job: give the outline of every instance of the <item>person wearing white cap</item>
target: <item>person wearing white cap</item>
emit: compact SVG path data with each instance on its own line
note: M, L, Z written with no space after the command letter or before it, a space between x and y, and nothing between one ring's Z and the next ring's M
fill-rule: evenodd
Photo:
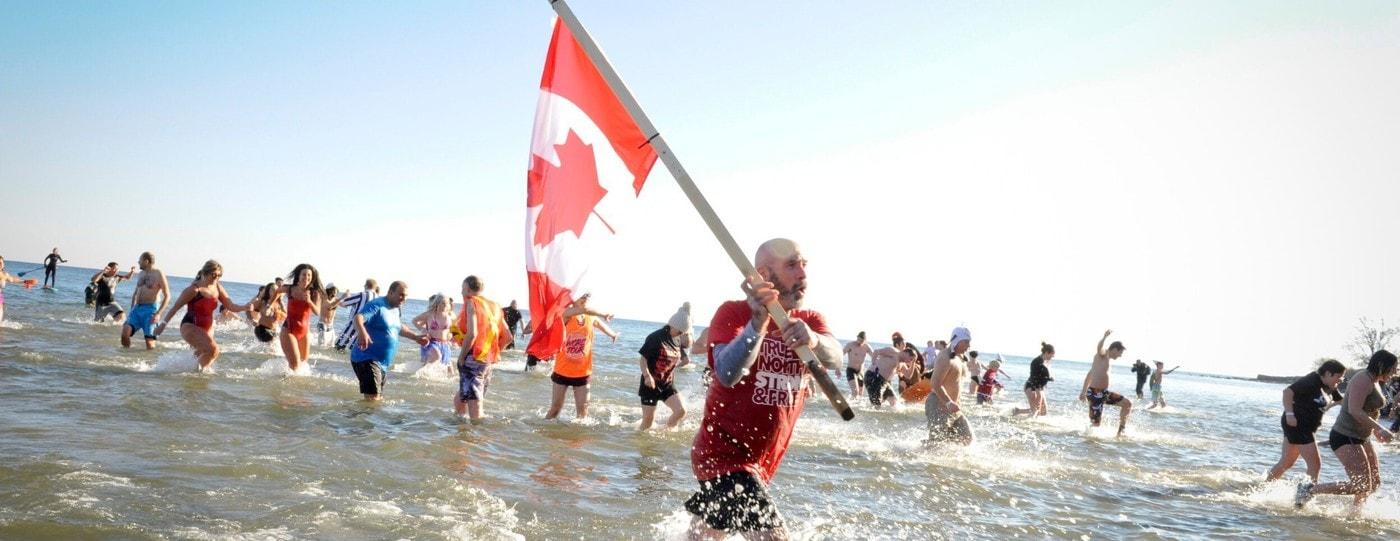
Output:
M932 380L933 392L928 395L925 405L925 412L928 423L930 443L947 442L969 445L973 442L973 434L966 417L962 414L959 403L961 392L964 387L963 382L967 380L967 363L965 355L971 345L970 331L963 327L958 327L953 330L948 347L940 351L933 364Z
M1104 343L1111 334L1112 330L1106 330L1098 344L1091 368L1087 374L1079 397L1079 401L1087 401L1089 405L1089 415L1092 426L1096 427L1100 426L1104 404L1120 406L1120 421L1117 433L1121 437L1132 408L1131 401L1119 394L1108 390L1110 382L1110 362L1120 357L1125 351L1125 347L1120 341L1115 341L1105 350Z
M671 317L666 325L648 335L639 351L639 360L641 375L638 393L642 406L642 416L638 430L645 431L652 427L657 403L664 402L672 411L665 424L665 428L670 429L679 425L686 414L682 399L674 384L674 369L689 363L689 356L685 354L688 347L692 330L690 308L690 303L686 302Z

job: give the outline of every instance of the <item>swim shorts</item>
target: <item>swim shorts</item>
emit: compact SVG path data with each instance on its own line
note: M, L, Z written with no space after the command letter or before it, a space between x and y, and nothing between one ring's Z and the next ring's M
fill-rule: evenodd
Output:
M351 362L352 367L359 381L360 393L364 395L376 396L382 394L386 383L386 372L383 366L378 361L372 360L357 362Z
M1117 405L1123 400L1123 396L1105 389L1098 389L1090 388L1087 394L1089 406L1089 416L1093 426L1099 426L1101 421L1103 408L1105 404L1112 405Z
M1347 445L1361 445L1366 443L1367 439L1354 438L1338 432L1334 429L1329 434L1329 446L1334 452Z
M647 387L643 381L639 386L638 395L643 406L656 406L659 402L663 402L678 393L673 382L669 382L655 381L655 388Z
M563 376L557 373L551 373L550 378L553 383L568 387L581 387L589 385L590 381L590 376L572 377Z
M887 380L877 372L873 371L869 371L865 373L865 385L871 405L879 405L885 398L894 396L894 392L890 387Z
M925 410L929 433L929 442L970 442L973 438L973 434L965 416L960 413L950 414L943 410L942 405L937 403L936 395L930 395L930 400L925 401Z
M95 307L94 313L94 321L103 322L110 316L114 319L119 319L124 311L120 304L114 302Z
M145 339L150 340L155 340L152 321L156 311L156 305L153 303L146 303L134 306L127 318L124 325L132 329L132 336L136 335L137 331L141 332Z
M693 494L684 504L687 511L703 520L711 528L725 532L742 532L771 531L783 528L783 521L764 486L753 473L741 471L700 482L700 490Z
M1302 445L1311 444L1315 443L1315 432L1319 426L1305 427L1301 423L1296 427L1291 427L1287 425L1287 416L1281 416L1281 426L1287 442L1291 444Z
M857 379L861 377L860 371L858 369L848 366L846 369L846 378L849 382Z
M439 362L445 364L450 363L452 358L450 346L448 342L434 340L420 347L420 360L424 362L428 362L428 356L431 351L435 350L439 352Z
M489 385L491 366L473 359L467 359L457 365L459 376L459 395L463 401L476 400L482 400Z

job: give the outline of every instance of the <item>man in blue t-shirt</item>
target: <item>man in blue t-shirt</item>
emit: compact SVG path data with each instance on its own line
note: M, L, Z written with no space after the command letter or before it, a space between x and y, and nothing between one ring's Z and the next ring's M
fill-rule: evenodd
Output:
M402 327L400 307L406 298L406 285L398 280L389 285L388 293L365 304L352 318L357 334L356 342L351 349L351 363L360 385L360 391L368 401L380 400L385 383L385 377L392 364L400 336L416 341L421 345L426 344L428 340L426 336L417 334Z

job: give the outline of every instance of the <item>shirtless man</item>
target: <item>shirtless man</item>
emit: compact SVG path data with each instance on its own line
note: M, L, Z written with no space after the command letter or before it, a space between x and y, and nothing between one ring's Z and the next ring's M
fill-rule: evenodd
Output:
M843 352L847 357L846 376L853 400L857 399L864 390L862 372L862 368L867 356L873 355L873 350L866 340L865 331L860 331L857 335L857 339L845 345Z
M150 252L143 252L138 259L140 272L137 276L131 304L132 308L122 328L121 343L124 348L130 347L132 337L138 330L142 332L147 350L153 349L156 338L153 332L156 321L169 302L171 295L167 279L162 270L154 267L154 255ZM159 298L159 307L155 304Z
M975 396L977 389L980 385L984 368L978 359L978 351L970 351L967 355L966 364L969 376L969 394Z
M1132 406L1132 402L1119 394L1108 390L1110 379L1109 373L1111 361L1120 357L1125 351L1124 345L1116 340L1105 351L1104 343L1111 334L1112 330L1106 330L1098 344L1091 368L1086 375L1079 399L1082 402L1087 400L1089 407L1089 417L1094 428L1100 426L1104 404L1118 405L1120 409L1120 421L1117 434L1122 437Z
M893 386L898 384L892 379L901 360L901 353L905 347L905 340L899 332L894 332L891 337L893 345L876 350L872 355L872 363L864 375L864 385L871 404L878 408L882 402L888 402L892 407L895 402L895 391Z
M965 354L970 347L970 331L962 326L954 329L948 347L941 350L934 361L932 377L933 391L926 399L925 412L929 428L929 443L951 442L969 446L974 439L970 426L960 410L959 402L963 385L968 376Z

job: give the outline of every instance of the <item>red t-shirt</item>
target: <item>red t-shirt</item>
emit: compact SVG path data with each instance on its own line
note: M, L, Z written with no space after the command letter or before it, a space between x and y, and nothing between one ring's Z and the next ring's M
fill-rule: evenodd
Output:
M766 483L774 476L790 442L793 428L805 405L807 370L797 354L784 344L776 324L770 322L768 331L761 343L757 359L746 375L733 387L727 388L716 381L709 386L701 428L697 432L691 452L693 470L698 480L705 481L739 471L750 471ZM714 367L714 347L734 340L751 321L751 313L746 301L728 301L718 308L709 327L709 366ZM813 310L793 310L789 316L805 321L815 333L830 335L823 316Z

